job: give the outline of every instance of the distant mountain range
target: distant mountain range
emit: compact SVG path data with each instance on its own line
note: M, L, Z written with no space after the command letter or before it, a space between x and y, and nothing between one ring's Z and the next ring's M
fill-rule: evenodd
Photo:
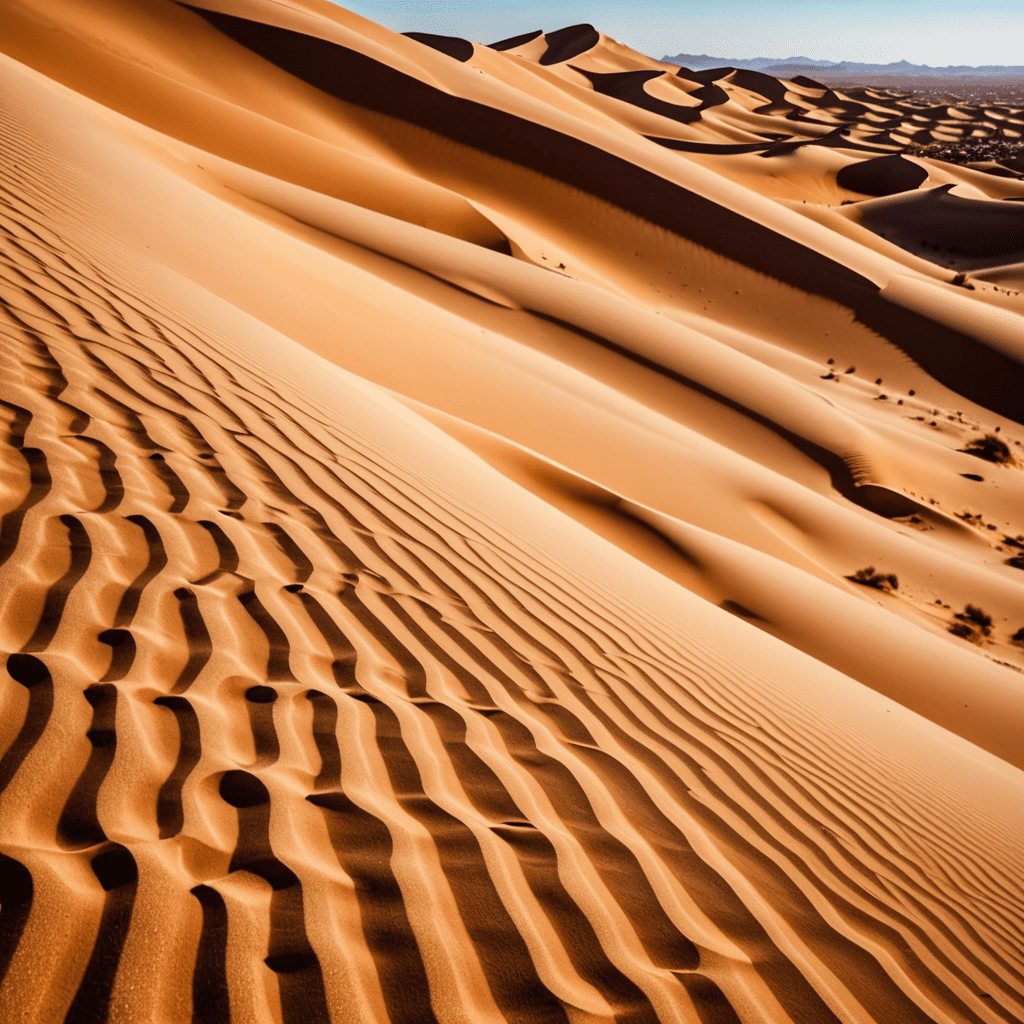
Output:
M981 77L1008 76L1024 77L1024 65L1007 66L999 65L988 65L975 67L964 65L937 67L913 64L904 60L887 64L851 62L834 62L795 56L781 59L761 57L742 59L680 53L674 56L664 56L661 60L696 70L725 67L762 71L776 76L797 73L812 72L829 77L866 74L910 76L917 75L958 77L973 76Z

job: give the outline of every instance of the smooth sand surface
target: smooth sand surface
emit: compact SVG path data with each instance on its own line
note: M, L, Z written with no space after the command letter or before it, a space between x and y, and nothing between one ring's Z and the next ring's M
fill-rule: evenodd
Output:
M30 1024L482 1024L737 1024L1001 1024L1024 1020L1024 494L1024 182L1010 166L959 166L920 155L920 146L1024 134L1024 113L1011 107L928 105L880 88L848 94L813 81L722 69L694 73L635 53L586 24L486 45L431 35L397 35L323 0L0 0L0 1021Z

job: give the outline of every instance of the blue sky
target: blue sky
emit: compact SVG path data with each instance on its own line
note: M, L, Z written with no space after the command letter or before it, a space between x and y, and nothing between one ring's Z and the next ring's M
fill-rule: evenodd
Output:
M341 4L396 31L414 30L462 36L484 43L535 29L549 30L586 21L622 42L656 57L681 52L737 57L804 55L816 59L868 61L885 63L901 59L934 65L961 64L1024 64L1024 0L851 0L784 0L772 3L746 0L706 0L694 4L636 0L557 0L546 3L509 3L498 0L366 0Z

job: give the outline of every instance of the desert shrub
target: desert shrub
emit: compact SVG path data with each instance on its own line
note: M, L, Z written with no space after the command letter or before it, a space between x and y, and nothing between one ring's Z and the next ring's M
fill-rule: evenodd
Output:
M990 433L970 441L959 451L997 464L1005 464L1012 463L1013 459L1008 445L994 434Z
M975 623L985 631L990 633L992 622L991 617L979 608L968 603L965 607L964 615L971 621Z
M855 574L844 577L852 582L884 591L893 591L898 589L898 577L894 574L879 574L873 566L862 569L858 570Z
M1024 645L1024 627L1021 627L1011 638L1011 642L1018 644Z
M979 633L986 637L992 633L992 618L979 607L967 603L963 613L954 613L954 618L959 621L953 624L948 630L956 635L969 637L975 633ZM967 629L966 635L962 630Z
M1007 565L1021 569L1024 569L1024 553L1020 553L1006 560Z
M973 627L966 623L960 622L955 622L948 628L948 632L965 639L972 639L976 637L976 633Z

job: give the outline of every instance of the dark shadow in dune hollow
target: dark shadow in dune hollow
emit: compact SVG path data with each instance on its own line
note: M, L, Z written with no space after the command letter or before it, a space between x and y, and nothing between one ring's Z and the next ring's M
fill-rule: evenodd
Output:
M858 207L860 223L903 248L929 259L963 270L974 270L1024 261L1024 208L1008 205L1001 201L967 198L951 194L952 185L946 184L931 189L910 191L903 195L875 202L866 201Z
M928 172L926 168L899 155L894 154L843 166L837 173L837 184L843 188L871 196L887 196L910 190L916 189L928 179Z

